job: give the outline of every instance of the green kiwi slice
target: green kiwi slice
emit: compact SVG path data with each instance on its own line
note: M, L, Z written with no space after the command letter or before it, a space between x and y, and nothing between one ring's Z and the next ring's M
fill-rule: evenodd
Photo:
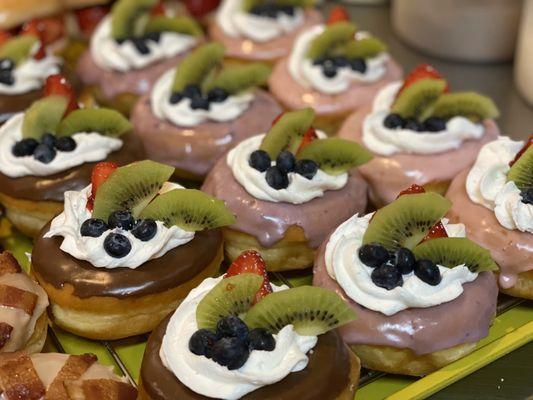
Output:
M325 139L315 140L310 143L299 152L297 154L297 159L307 159L315 161L323 171L331 175L337 175L345 172L351 168L359 166L371 160L373 155L358 143L338 138L327 138Z
M235 94L254 87L265 85L271 72L270 67L262 63L254 63L246 65L234 65L225 67L221 72L208 82L205 89L208 90L217 87L223 89L230 94Z
M150 9L157 3L157 0L119 0L112 6L112 21L111 34L114 39L125 39L130 37L139 36L144 32L145 26L148 21Z
M108 136L117 137L132 129L132 124L122 114L115 110L106 108L89 108L85 109L80 109L73 111L64 118L59 124L57 131L57 136L70 136L76 133L83 132L96 132Z
M209 75L212 70L220 64L224 55L224 46L221 44L212 42L199 47L184 59L177 68L172 86L172 90L175 92L180 92L189 84L196 84L201 85L204 80Z
M6 41L0 48L0 59L9 59L16 65L28 58L33 47L39 40L36 36L32 35L23 35L14 37Z
M156 16L149 20L145 28L145 33L160 32L166 32L170 31L194 36L202 36L203 32L201 26L194 20L188 17L184 16L169 17L163 16Z
M357 29L354 24L347 22L339 22L328 26L327 26L325 30L312 41L307 52L307 58L314 60L319 58L333 51L337 48L345 46L348 41L353 41L355 33Z
M428 78L418 80L406 88L399 94L394 103L391 110L394 113L400 114L403 118L420 118L425 111L431 107L444 92L447 84L445 80L439 79L433 79Z
M472 92L459 92L457 93L448 93L444 94L434 103L431 114L433 116L445 119L449 119L456 116L463 116L468 118L475 122L490 118L495 118L499 116L499 110L491 99L478 93Z
M39 140L43 134L48 133L55 134L58 126L67 108L68 102L67 97L54 95L46 97L34 102L25 112L22 127L22 132L23 138L33 138Z
M165 182L167 182L174 172L174 168L163 164L148 160L144 160L127 165L116 169L102 185L98 188L94 203L93 218L98 218L107 221L109 216L112 212L124 210L130 211L135 218L139 217L140 213L157 194Z
M363 244L374 243L378 243L391 251L401 247L412 249L424 238L434 224L442 218L451 207L451 202L447 199L436 193L430 192L426 193L403 195L390 204L376 211L363 237Z
M314 6L316 4L316 0L274 0L275 4L282 5L289 5L294 7L307 8ZM242 10L247 12L251 10L254 6L265 3L265 1L259 0L243 0L241 4Z
M199 329L207 329L215 331L218 321L222 318L232 315L238 316L244 313L250 309L257 293L263 282L263 277L257 274L248 273L238 275L222 279L198 304L196 311L196 316L197 324Z
M365 59L374 57L383 52L387 51L387 46L380 40L374 37L369 37L356 40L350 41L344 46L343 53L348 59L363 58Z
M513 181L520 190L525 190L533 187L533 146L530 146L518 159L512 166L509 171L507 175L507 181Z
M356 317L355 313L339 295L332 291L319 287L301 286L296 288L275 292L266 296L249 310L245 317L245 321L250 329L263 328L274 334L278 332L287 325L292 324L298 334L311 336L323 334L337 327L353 321Z
M280 152L286 149L295 152L299 146L302 138L306 132L311 126L315 118L315 114L313 108L306 108L300 110L284 113L281 117L271 128L262 141L260 148L268 153L272 159L275 159Z
M149 218L163 222L168 227L175 225L187 231L199 231L205 229L213 229L219 227L233 224L235 221L235 216L228 210L223 201L210 196L205 193L195 189L178 189L167 192L156 197L140 214L140 218Z
M426 241L416 246L412 251L417 259L428 259L438 264L448 268L452 268L465 263L471 272L495 271L499 268L492 258L489 251L466 238L449 238L437 238Z

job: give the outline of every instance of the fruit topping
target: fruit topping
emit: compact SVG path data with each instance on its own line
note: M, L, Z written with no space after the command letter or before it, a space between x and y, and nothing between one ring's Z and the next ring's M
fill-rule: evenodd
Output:
M207 96L209 102L219 103L224 101L229 97L229 93L224 89L219 87L214 87L208 91Z
M9 86L13 84L14 84L13 70L15 66L14 62L11 60L6 58L4 59L0 59L0 84L8 85Z
M110 228L108 226L103 220L91 218L84 221L81 226L80 230L81 236L90 237L98 237L102 235L106 231Z
M515 156L513 160L509 163L509 166L512 167L517 160L526 152L533 143L533 135L530 135L524 146L522 148ZM1 69L1 65L0 67Z
M412 272L414 268L415 262L415 257L412 251L406 248L401 248L396 250L391 259L392 264L397 267L397 268L401 274L408 274Z
M75 110L66 116L59 124L57 131L58 136L68 136L82 132L96 132L102 135L117 137L131 130L132 124L119 112L115 110L106 108L87 108Z
M212 358L212 350L214 345L218 340L217 335L213 332L207 329L199 329L193 334L189 340L189 349L193 354L201 356L205 356L208 358Z
M266 171L265 177L267 184L271 187L276 190L286 189L289 185L289 180L288 175L277 166L270 166Z
M91 177L91 194L88 200L87 205L88 209L92 211L95 197L97 192L99 188L118 167L117 163L109 162L99 162L93 167ZM106 218L107 221L107 215Z
M275 349L276 343L273 335L269 333L266 329L260 328L256 328L249 331L248 337L249 345L250 350L272 351Z
M400 192L397 198L403 195L406 195L420 193L425 193L425 191L424 187L416 184L412 184L410 187Z
M408 76L404 79L404 83L399 90L397 96L399 96L406 88L410 86L414 83L422 79L430 79L443 80L443 77L435 68L428 64L420 64L412 70ZM447 84L443 92L447 92L450 90Z
M333 7L330 12L327 20L327 24L330 25L340 22L344 22L349 21L349 15L345 7L340 5L336 5L338 6Z
M318 165L315 161L311 160L304 159L302 160L298 160L296 163L295 167L294 172L310 180L315 176L318 170Z
M22 35L20 36L12 37L0 46L0 60L9 59L16 65L20 63L29 58L31 52L36 44L40 42L38 36L32 35Z
M54 147L51 147L43 143L41 143L36 147L34 151L33 156L36 160L42 163L47 164L49 163L55 158L56 154Z
M313 141L317 139L318 139L318 137L316 133L316 130L312 127L310 127L306 132L303 137L297 150L296 153L298 153L302 150Z
M157 0L119 0L112 7L112 23L111 34L114 39L122 39L124 40L133 37L140 36L143 32L152 7L157 3Z
M61 137L56 140L55 144L55 148L60 151L66 152L70 152L75 150L77 146L76 142L73 138L69 137Z
M387 262L376 268L372 271L371 275L371 279L374 284L379 287L383 288L387 290L391 290L395 288L403 285L403 278L401 273L397 267L391 263Z
M58 16L59 17L54 17L33 19L27 22L22 26L21 33L24 34L32 34L38 37L44 46L48 45L64 37L65 31L64 23L62 17Z
M527 190L533 187L533 146L529 146L522 154L514 163L510 169L507 175L507 181L513 181L520 190L523 191Z
M66 114L78 108L76 97L77 97L75 92L72 86L64 76L60 74L55 74L49 76L46 80L44 88L44 96L56 95L67 97L68 103Z
M486 119L499 117L499 112L496 106L491 99L487 97L474 92L459 92L457 93L446 93L441 96L434 102L431 113L431 116L439 117L447 120L457 116L463 116L468 118L475 122L481 121Z
M406 121L402 116L396 113L392 113L388 114L383 123L386 128L393 129L402 129L405 127Z
M118 228L125 230L131 230L135 222L133 217L129 211L122 210L120 211L116 211L110 214L108 220L108 225L111 229Z
M236 258L230 266L225 276L228 277L242 274L243 273L253 273L263 277L263 282L261 288L257 293L254 300L254 304L260 301L264 297L272 292L272 287L271 287L266 269L266 264L261 256L258 252L251 250L242 253Z
M432 286L438 285L441 281L442 277L440 273L439 269L435 263L427 259L419 259L416 263L414 268L414 272L417 277L424 282Z
M32 138L27 138L20 141L16 142L13 147L12 152L14 156L19 157L29 156L33 155L35 148L38 146L39 142Z
M361 65L356 69L352 63L351 67L355 70L358 70L363 73L366 69L365 59L374 57L379 54L387 51L387 46L380 40L374 37L366 37L350 41L346 43L342 51L346 58L359 65L362 60L365 66Z
M145 30L145 34L167 32L175 32L187 35L196 36L202 36L203 32L201 26L194 19L184 16L169 17L161 15L162 16L156 16L150 19L146 25Z
M406 121L404 129L405 127L405 129L417 132L419 132L423 131L424 128L422 124L417 121L416 119L412 118L407 118Z
M307 57L314 60L324 57L332 52L333 50L345 45L350 41L354 40L357 29L355 25L346 21L342 22L343 21L330 25L328 25L324 31L311 42L307 52Z
M216 9L220 3L220 0L184 0L184 3L189 13L195 17L201 17Z
M521 192L522 202L522 203L527 204L533 205L533 187L531 187L526 189Z
M446 122L444 119L437 117L428 117L423 123L423 129L424 131L433 132L438 132L446 129Z
M22 132L23 138L33 138L39 140L46 133L55 133L61 119L64 114L68 104L68 100L63 96L52 95L52 96L45 97L33 103L25 112L22 127Z
M416 81L405 88L396 98L391 108L391 112L398 114L404 118L409 118L418 119L423 117L444 92L446 88L446 81L442 79L436 79L424 78Z
M121 258L126 256L131 250L131 244L127 237L119 233L112 232L105 238L104 243L104 249L108 255L114 258Z
M81 29L86 36L90 36L96 27L100 22L108 13L110 9L108 6L94 6L80 9L74 11L79 25Z
M246 362L249 356L249 350L247 344L241 339L234 337L230 337L226 338L222 338L215 343L212 350L212 359L220 365L225 366L230 370L234 370L243 366Z
M284 14L291 17L295 15L295 9L293 5L285 4L266 3L262 4L257 4L252 7L249 11L249 13L260 17L276 19L280 15Z
M249 165L253 168L261 172L266 171L271 165L271 160L269 155L266 151L262 150L256 150L250 154Z
M133 235L137 238L142 241L148 241L152 239L156 235L157 231L157 225L155 221L151 219L144 219L136 221L131 231Z
M245 340L248 336L249 330L246 324L238 317L233 315L229 315L220 319L217 324L216 329L216 333L218 337L233 337L237 338L241 340Z
M253 64L241 65L230 65L225 67L213 78L208 80L205 86L207 90L218 88L223 90L229 94L239 93L251 88L265 85L272 69L263 63L251 63Z
M390 256L388 250L384 247L377 243L364 244L366 245L361 246L358 252L359 259L366 265L373 268L376 268L387 262Z
M290 151L285 150L281 152L280 152L276 159L276 166L283 172L288 173L294 171L296 160L294 156Z
M421 242L422 242L438 238L448 237L446 230L444 226L441 221L439 221L433 225L426 236L423 238Z

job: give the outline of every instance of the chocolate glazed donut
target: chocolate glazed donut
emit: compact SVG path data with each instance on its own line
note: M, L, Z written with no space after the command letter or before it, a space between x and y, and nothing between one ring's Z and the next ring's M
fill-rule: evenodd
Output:
M31 103L39 99L42 95L43 91L40 89L26 93L15 95L0 95L0 125L7 121L11 117L16 113L24 110L29 107Z

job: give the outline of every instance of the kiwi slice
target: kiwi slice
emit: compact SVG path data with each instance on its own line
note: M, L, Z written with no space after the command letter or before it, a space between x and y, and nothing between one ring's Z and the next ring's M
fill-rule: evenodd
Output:
M163 164L148 160L144 160L121 167L117 168L102 185L98 188L94 203L93 218L98 218L107 221L109 216L112 212L124 210L129 210L136 219L141 212L156 195L164 183L167 182L174 172L174 168Z
M115 110L106 108L88 108L86 109L80 109L73 111L64 118L59 124L57 131L58 136L69 136L79 132L97 132L103 135L117 137L132 129L132 124L122 114Z
M23 138L33 138L39 140L43 134L48 133L55 134L58 126L67 108L68 102L67 97L54 95L54 96L45 97L33 103L25 112L22 127L22 132Z
M431 114L433 116L445 119L449 119L456 116L463 116L468 118L475 122L490 118L495 118L499 116L499 110L491 99L478 93L472 92L459 92L457 93L448 93L444 94L434 103Z
M226 67L217 75L212 80L211 78L206 86L206 91L215 87L223 89L230 94L238 93L254 87L265 85L271 72L270 67L262 63L253 63L246 65L234 65Z
M314 6L316 4L316 0L274 0L275 4L280 5L289 5L294 7L307 8ZM247 12L251 10L254 6L266 3L266 1L258 0L243 0L241 4L242 10Z
M302 138L306 132L311 126L315 118L315 114L313 108L306 108L300 110L284 113L281 117L271 128L262 141L260 148L268 153L272 159L275 159L280 152L286 149L295 152L299 146Z
M11 60L14 64L18 64L28 58L34 45L40 41L35 35L22 35L20 36L14 37L6 41L0 48L0 59L7 59Z
M525 190L533 187L533 146L530 146L518 159L512 166L509 171L507 175L507 181L513 181L520 190Z
M310 143L299 152L297 154L297 159L309 159L315 161L324 172L333 175L337 175L345 172L349 169L364 164L372 159L372 154L358 143L338 138L325 138L327 139L315 140Z
M313 60L317 59L333 51L337 48L345 46L348 41L353 41L355 33L357 29L354 24L347 22L339 22L328 26L327 26L325 30L312 41L307 52L307 57Z
M339 295L332 291L323 288L310 286L301 286L292 289L275 292L265 297L248 311L245 317L245 321L250 329L263 328L274 334L278 332L287 325L292 324L295 331L301 335L314 336L322 334L354 320L356 316L354 312Z
M168 227L175 225L187 231L197 231L205 229L213 229L219 227L233 224L236 221L234 215L228 210L223 201L210 196L205 193L195 189L179 189L167 192L156 197L140 214L141 218L149 218L163 222Z
M343 53L348 59L363 58L365 59L377 56L380 53L387 51L387 46L380 40L374 37L369 37L356 40L350 41L344 46Z
M149 15L148 13L153 6L157 3L157 0L119 0L113 5L112 12L112 23L111 34L114 39L124 39L135 36L140 36L144 31Z
M427 78L418 80L403 90L398 96L392 106L392 112L399 114L405 118L420 118L425 111L431 107L443 93L446 87L446 81L441 79L433 79Z
M374 243L379 243L391 251L401 247L412 249L424 238L434 224L442 218L451 207L451 202L447 199L436 193L430 192L426 193L403 195L390 204L376 211L363 237L363 244Z
M238 316L244 313L250 309L257 293L263 282L263 277L257 274L248 273L238 275L222 279L198 304L196 311L196 316L197 324L199 329L206 329L215 330L218 322L221 318L232 315Z
M215 67L220 64L224 55L224 47L222 44L213 42L199 47L184 59L177 68L174 78L172 89L175 92L180 92L189 84L196 84L200 85Z
M203 32L201 26L194 20L188 17L184 16L169 17L163 16L156 16L149 20L145 28L145 33L160 32L165 32L167 31L176 32L193 36L202 36Z

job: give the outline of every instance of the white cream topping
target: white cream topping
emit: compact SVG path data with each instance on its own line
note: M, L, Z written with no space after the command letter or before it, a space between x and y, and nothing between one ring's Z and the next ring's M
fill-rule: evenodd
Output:
M478 274L472 272L463 264L451 269L438 265L442 278L441 282L436 286L432 286L419 279L413 272L403 276L403 285L390 290L376 286L371 279L372 268L362 263L358 256L359 249L362 245L363 237L373 213L361 217L355 215L339 226L331 236L326 246L325 261L328 273L343 289L352 300L365 307L389 316L408 308L427 308L451 301L463 293L463 284L475 280ZM443 220L447 234L451 237L465 237L465 230L463 224L452 225Z
M185 98L175 104L170 103L170 98L172 91L172 83L174 78L175 70L171 69L163 74L155 84L150 96L152 110L159 119L165 119L178 126L189 127L196 126L207 121L224 122L233 120L239 117L249 106L254 99L254 95L250 92L246 92L233 96L228 96L223 102L211 102L208 110L198 109L191 109L191 99Z
M189 339L198 328L196 321L196 309L199 303L215 285L224 278L207 278L197 288L193 289L171 317L160 349L160 356L163 363L176 377L179 381L198 394L208 397L229 400L237 399L261 387L275 383L286 377L289 373L300 371L306 368L308 361L306 354L317 344L317 336L301 336L294 331L292 325L285 326L275 337L277 347L272 351L252 351L246 363L240 368L236 370L230 370L205 357L193 354L188 347ZM285 290L287 286L277 287L272 284L274 291Z
M26 176L48 176L88 162L93 162L103 160L111 153L121 148L123 143L121 139L101 135L95 132L83 132L77 133L72 136L76 143L76 148L69 152L57 151L54 159L48 164L40 162L32 156L17 157L12 153L12 149L16 142L22 140L22 126L24 117L24 113L18 113L9 119L4 125L0 127L0 172L7 176L14 178Z
M235 178L249 194L258 199L273 202L285 202L295 204L299 204L307 202L317 197L322 197L327 190L338 190L344 187L348 180L348 173L343 173L335 176L326 173L319 169L314 177L310 180L294 172L288 173L289 185L286 189L277 190L269 186L265 177L267 172L261 172L253 168L249 164L249 159L252 152L259 149L262 140L266 134L261 134L252 137L241 142L228 153L226 160L229 167L232 171ZM316 132L321 138L325 137L324 132ZM275 165L274 159L271 165Z
M107 15L99 24L95 30L90 43L90 49L93 60L100 68L107 70L114 70L124 72L136 69L140 69L161 60L169 58L186 51L195 46L198 41L194 36L173 32L162 32L158 43L147 39L146 44L150 50L148 54L141 54L129 40L119 44L111 37L111 15Z
M419 154L434 154L452 150L459 148L464 140L479 140L484 135L484 126L479 123L475 123L462 116L454 117L446 122L446 129L438 132L418 132L406 129L390 129L384 126L384 120L390 112L392 105L403 82L394 82L381 89L374 100L372 112L366 116L363 125L363 133L362 138L366 147L373 152L380 155L389 156L399 152Z
M293 17L283 13L278 13L276 18L268 18L255 15L245 12L242 8L243 4L242 0L224 0L218 10L216 16L216 21L227 36L234 37L243 37L258 42L266 42L294 31L294 30L304 23L304 13L302 9L296 7Z
M64 238L61 244L60 249L78 259L87 261L95 267L111 269L121 267L135 269L151 259L159 258L172 249L189 242L194 238L194 232L188 232L176 226L168 228L160 221L156 221L157 227L157 234L148 241L142 241L136 238L131 232L117 228L108 230L98 237L81 236L80 230L82 223L91 217L91 213L86 207L88 198L91 193L91 184L81 191L65 191L64 211L52 220L49 231L43 236L47 238L60 235ZM131 242L131 251L125 256L121 258L112 257L104 250L104 240L110 232L118 232L125 236ZM177 190L184 187L174 184L170 186L164 186L160 193L170 190Z
M510 169L509 164L524 145L524 141L514 141L507 137L503 136L498 139L483 146L478 155L475 163L468 175L466 181L466 190L470 199L474 202L494 211L496 217L500 224L507 229L512 230L517 229L523 232L533 233L533 205L523 203L520 192L515 183L511 181L507 182L507 175Z
M364 73L354 70L349 67L338 69L336 76L329 78L324 75L320 65L313 65L313 61L307 58L306 54L312 41L324 31L326 25L317 25L300 34L296 40L288 61L288 66L289 72L294 80L304 87L311 87L319 92L331 95L341 93L349 89L352 84L360 82L367 83L374 82L380 79L386 72L386 66L389 56L387 53L382 53L374 57L365 60L367 67ZM356 34L356 38L367 35L361 32Z

